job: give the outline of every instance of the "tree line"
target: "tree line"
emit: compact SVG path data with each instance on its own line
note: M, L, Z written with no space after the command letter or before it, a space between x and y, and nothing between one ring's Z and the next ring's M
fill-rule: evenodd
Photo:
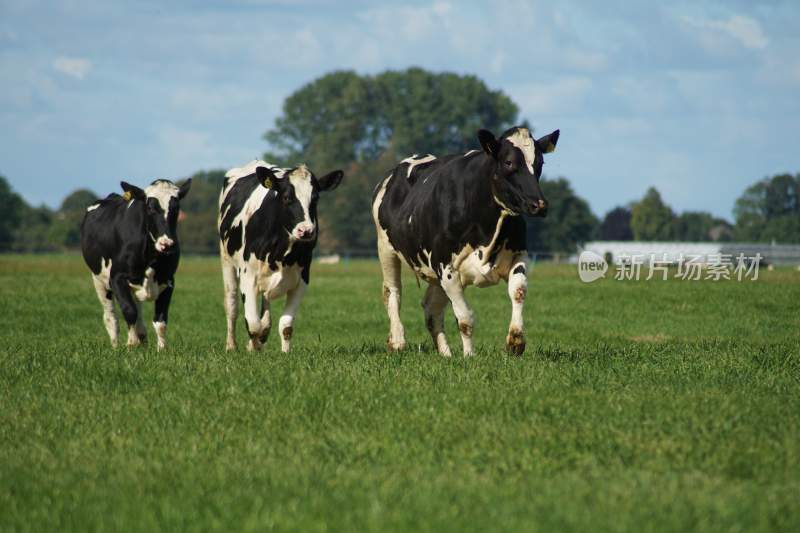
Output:
M298 89L284 101L281 115L264 137L271 149L263 156L267 161L288 167L303 162L320 175L336 168L344 169L346 178L335 193L320 198L321 252L368 253L374 250L375 234L370 214L371 192L399 160L415 153L447 154L476 148L475 132L482 127L499 133L515 124L530 125L519 117L519 107L504 93L490 89L476 76L432 72L414 68L365 76L349 71L329 73ZM674 212L651 187L640 200L612 209L600 220L573 190L567 178L543 178L541 185L551 207L547 219L529 219L529 250L540 252L573 252L577 244L596 239L609 240L738 241L800 243L800 175L780 174L754 183L735 203L733 224L702 211ZM82 188L68 195L57 209L29 206L0 175L0 251L61 251L79 247L79 225L86 207L98 199L94 192ZM217 251L216 210L224 169L195 172L191 192L182 203L183 216L179 228L182 249L191 253L213 253Z

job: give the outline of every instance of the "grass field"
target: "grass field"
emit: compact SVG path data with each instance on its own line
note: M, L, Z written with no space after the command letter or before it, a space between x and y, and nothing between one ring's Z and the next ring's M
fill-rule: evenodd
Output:
M78 256L24 257L0 256L0 531L278 530L567 531L800 531L800 272L778 269L753 282L601 281L585 286L572 267L543 265L533 268L525 312L528 348L523 358L507 357L501 349L511 310L504 286L466 292L476 311L476 358L463 359L451 314L447 320L450 342L458 355L447 361L432 352L419 305L421 292L413 278L406 278L403 313L410 349L401 354L386 354L387 321L382 307L377 262L313 267L312 283L295 324L294 352L281 355L274 332L264 353L225 353L220 272L214 258L185 258L178 276L166 352L157 353L153 345L133 351L110 349L88 272ZM241 345L246 336L240 319Z

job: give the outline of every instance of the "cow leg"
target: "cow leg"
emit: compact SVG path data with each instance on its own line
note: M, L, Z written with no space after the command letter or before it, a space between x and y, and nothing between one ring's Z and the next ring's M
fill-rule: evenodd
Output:
M511 300L512 308L511 320L506 341L506 348L508 352L514 355L522 355L526 346L525 341L523 323L523 308L527 290L527 259L523 256L516 256L513 261L508 280L508 293Z
M279 320L279 330L281 337L281 349L283 353L288 353L290 349L290 343L293 333L293 321L308 285L304 281L300 281L297 287L287 292L287 298L282 315Z
M261 349L261 316L258 311L258 303L261 299L257 289L257 280L254 274L248 272L241 275L240 284L244 306L244 313L248 334L250 338L247 348L249 352Z
M383 299L388 315L390 323L390 333L387 341L387 345L390 350L401 350L405 348L404 329L400 318L401 296L402 291L401 272L401 264L399 259L393 252L386 250L382 250L379 246L379 256L383 274Z
M236 350L235 328L238 312L237 291L239 282L235 267L230 260L225 258L225 250L221 249L224 292L224 305L227 321L226 351Z
M141 343L146 344L147 342L147 330L143 318L142 307L141 302L137 300L134 295L134 300L136 304L137 312L137 319L135 329L138 337Z
M118 276L113 279L111 284L113 292L119 304L124 318L128 327L128 335L127 346L131 347L141 345L141 340L136 331L136 325L139 317L138 306L131 292L127 279L122 276Z
M103 308L103 318L104 324L111 341L112 347L116 348L118 344L118 320L114 309L113 296L109 283L98 276L94 275L92 277L98 298Z
M170 279L167 285L158 296L155 303L155 313L153 325L157 338L157 349L162 351L166 346L166 333L168 318L168 311L174 286L174 281Z
M425 324L440 355L447 357L451 357L451 352L447 342L444 330L444 311L449 300L446 294L439 285L429 284L422 301L422 306L424 310L425 320Z
M261 317L261 330L260 341L262 345L266 343L269 337L272 324L271 319L270 300L262 295L261 308L262 312Z
M464 289L461 283L459 273L453 271L449 264L442 273L441 284L442 288L452 303L453 310L457 320L462 341L464 357L473 355L473 346L472 339L474 327L474 315L464 296Z
M508 280L508 292L512 305L512 311L511 320L506 341L506 347L510 354L521 355L525 349L525 342L523 322L523 311L524 303L527 291L527 261L524 256L516 256L513 261Z

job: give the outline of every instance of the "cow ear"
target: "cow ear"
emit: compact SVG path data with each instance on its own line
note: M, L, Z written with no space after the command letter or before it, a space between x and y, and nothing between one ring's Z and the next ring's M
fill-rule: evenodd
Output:
M184 183L180 185L178 195L179 199L183 199L188 193L190 189L192 181L191 177L184 182Z
M535 141L538 148L544 153L551 153L556 149L556 145L560 134L560 130L555 130L555 131L538 139Z
M256 169L256 175L259 181L265 188L272 189L277 181L278 179L272 170L266 167L258 166Z
M485 129L481 129L478 133L478 138L483 149L487 154L496 159L499 145L493 133Z
M325 175L318 179L319 185L321 191L331 191L337 188L341 182L344 176L343 171L339 170L335 170Z
M120 182L121 187L124 192L123 197L126 201L130 201L133 199L144 200L146 197L145 192L140 188L124 181Z

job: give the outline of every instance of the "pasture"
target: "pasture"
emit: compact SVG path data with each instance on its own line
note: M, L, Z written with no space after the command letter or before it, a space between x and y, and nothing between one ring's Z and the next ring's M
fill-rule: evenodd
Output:
M504 286L466 291L476 313L476 357L464 360L451 311L445 322L455 357L446 360L433 353L419 304L422 293L412 276L405 277L402 314L410 349L397 355L386 353L387 320L382 304L377 261L313 266L311 285L296 320L292 354L280 354L275 327L265 351L225 353L221 279L217 258L184 257L177 278L166 352L156 353L152 328L146 349L110 349L88 270L78 256L0 256L0 531L172 530L421 531L687 531L800 531L800 272L778 269L753 282L613 281L581 284L573 266L536 265L532 268L525 314L528 349L522 358L507 357L502 349L511 309ZM244 324L239 316L240 346L245 344ZM144 311L149 327L152 305Z

